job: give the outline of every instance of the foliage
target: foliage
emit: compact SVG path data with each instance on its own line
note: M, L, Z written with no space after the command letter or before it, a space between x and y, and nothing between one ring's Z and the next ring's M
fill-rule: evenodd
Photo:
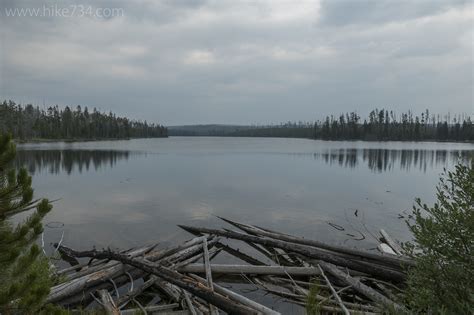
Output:
M31 186L31 178L24 169L17 171L10 166L15 156L15 146L12 142L10 136L0 136L0 313L7 313L12 309L21 309L20 313L32 313L39 308L49 292L51 281L49 274L49 266L47 258L42 256L40 248L34 243L38 235L42 233L42 226L41 222L44 216L52 209L46 198L38 202L33 201L33 190ZM36 207L36 211L21 222L17 224L12 223L11 217Z
M312 279L311 283L307 297L306 304L306 314L311 315L317 315L321 313L321 308L318 299L319 294L320 296L321 290L319 286L319 281L316 279Z
M23 139L113 139L159 137L167 137L167 129L161 125L138 121L130 120L127 118L117 116L111 113L107 114L99 112L94 108L91 114L86 106L83 110L79 105L75 110L71 110L67 105L62 111L57 106L49 107L46 111L29 104L24 107L12 101L4 101L0 106L0 132L12 134L14 138Z
M406 295L407 304L413 311L421 313L428 313L469 314L474 308L474 261L473 257L474 243L474 160L468 165L458 164L453 172L449 172L441 179L437 189L437 202L431 207L417 200L413 210L413 221L407 221L408 225L414 236L414 243L404 244L408 254L416 260L417 266L409 271Z
M338 117L334 116L328 116L324 120L311 123L300 122L296 123L288 122L284 124L265 126L253 126L249 128L219 135L230 136L273 137L283 137L310 138L328 140L407 140L411 141L424 140L457 141L474 141L474 125L470 117L465 115L459 115L452 117L448 115L442 118L438 115L430 115L429 111L422 112L420 116L414 116L412 112L404 113L398 116L392 111L375 109L370 112L368 117L362 121L360 116L355 112L342 114Z

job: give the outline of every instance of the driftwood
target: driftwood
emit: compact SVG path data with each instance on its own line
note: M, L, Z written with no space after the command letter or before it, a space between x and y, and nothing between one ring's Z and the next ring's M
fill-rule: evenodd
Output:
M280 313L247 298L234 292L219 285L215 285L216 292L228 297L233 300L244 305L246 305L266 315L279 315ZM195 275L189 275L202 283L204 283L206 280L202 278Z
M311 246L332 251L337 253L341 253L379 262L380 263L387 264L398 267L402 265L410 266L414 266L414 262L410 259L398 257L393 257L345 247L333 245L318 241L303 238L277 232L233 221L224 218L220 218L224 221L239 228L252 235L258 235L276 239L292 243Z
M332 264L324 262L320 262L321 267L333 276L340 280L345 282L349 285L355 290L359 292L368 298L374 301L386 306L391 307L395 310L400 311L406 311L403 307L387 298L383 295L373 289L362 283L358 280L345 273L341 271L335 266Z
M403 250L401 246L389 236L387 232L383 229L380 229L380 233L385 241L393 250L397 255L403 255Z
M230 288L223 287L220 283L245 283L293 304L304 306L313 286L317 286L319 292L313 296L322 312L347 314L361 312L366 314L379 313L388 308L398 312L407 311L397 302L398 285L406 279L405 268L414 265L407 257L388 254L378 254L331 245L285 234L259 227L223 219L244 232L182 226L186 230L198 236L188 241L166 249L159 249L154 246L147 246L121 251L101 250L77 251L64 246L57 246L65 257L73 258L79 264L58 271L67 281L52 288L47 301L68 307L73 315L77 313L74 307L86 308L102 307L107 314L133 314L137 312L145 313L202 315L200 314L218 314L218 309L230 314L254 314L275 315L280 313L270 307L256 302ZM244 261L246 265L232 263L224 264L212 263L213 258L223 250L234 259ZM243 242L245 248L235 248L221 242L216 236L224 237ZM247 245L258 253L249 254L244 251ZM390 238L380 231L387 243ZM260 261L262 254L270 260ZM95 299L98 304L90 304Z
M128 282L129 278L124 272L128 272L136 278L145 275L144 271L131 267L125 266L119 262L110 262L110 267L105 269L101 269L97 271L58 285L53 287L47 299L47 303L55 303L65 301L61 303L65 305L70 305L83 300L81 296L86 296L86 301L88 298L88 293L103 288L110 288L110 284L105 283L108 279L112 279L119 284ZM196 238L184 244L163 252L159 251L153 251L144 256L148 261L154 261L163 260L163 265L168 265L174 262L192 257L202 251L202 238ZM209 244L214 244L218 240L212 240ZM61 246L63 251L68 247ZM68 300L65 299L73 297ZM82 295L83 292L86 294ZM89 289L89 291L84 292Z
M93 250L80 252L68 249L68 252L75 257L92 257L102 259L109 259L118 261L135 267L157 276L164 280L181 288L209 302L227 312L234 314L257 314L257 312L245 306L236 303L224 296L219 295L198 283L192 281L187 277L177 272L165 267L150 262L146 260L136 258L132 258L126 255L109 251L101 251Z
M120 312L115 303L113 299L107 290L101 290L100 289L99 294L101 301L101 303L107 315L120 315Z
M171 310L179 307L179 304L175 303L174 304L164 305L156 305L144 307L147 313L152 314L152 313L167 314L164 312L169 312L169 313L173 312ZM129 309L120 311L120 315L132 315L141 314L142 311L143 313L143 310L139 308L134 308L136 309ZM176 310L175 313L176 315Z
M211 234L260 244L271 247L275 247L301 254L308 257L325 261L355 270L374 275L383 279L399 281L404 281L406 277L404 273L382 266L371 263L346 259L331 253L331 252L314 247L292 243L288 242L264 237L260 237L229 230L225 231L213 229L192 227L188 226L179 225L182 229L195 233L200 233Z
M320 275L320 271L313 267L297 267L275 266L264 266L242 265L218 264L212 264L211 266L212 273L217 275L222 274L235 274L258 275L271 275L288 276L286 275L295 276L315 276ZM201 264L189 264L189 265L178 268L177 271L185 273L205 273L205 266Z
M319 264L318 267L321 273L321 275L325 280L331 291L334 297L337 301L338 303L345 315L349 315L350 314L339 295L338 294L334 288L329 280L324 273L324 272L320 266Z

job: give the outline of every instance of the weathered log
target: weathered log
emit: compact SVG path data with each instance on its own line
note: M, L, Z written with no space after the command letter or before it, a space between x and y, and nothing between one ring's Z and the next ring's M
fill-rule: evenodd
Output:
M211 269L210 264L210 260L208 247L207 240L203 238L203 252L205 269L207 286L212 292L214 292L214 288ZM209 304L209 308L210 312L211 315L216 315L219 313L218 312L212 304Z
M186 291L183 290L183 294L188 308L189 310L192 315L197 315L197 313L195 309L193 304L189 295Z
M228 245L222 244L221 242L217 242L216 247L220 248L228 253L233 256L239 259L252 265L262 265L260 266L266 265L266 264L257 259L242 252L238 249L233 248Z
M311 240L265 229L229 220L230 219L220 218L228 223L241 229L250 234L263 236L280 240L292 243L306 245L320 248L336 252L376 261L381 263L388 264L399 267L402 266L413 266L416 264L413 260L403 257L396 257L372 253L366 251L349 248L341 246L333 245L314 240Z
M115 303L113 299L107 290L99 290L98 293L100 297L102 304L103 307L107 315L120 315L120 312Z
M380 233L384 239L386 243L390 246L397 255L403 255L403 251L404 252L402 248L396 241L392 239L384 229L380 229Z
M218 275L223 274L234 274L257 275L272 275L285 276L289 275L294 276L311 276L320 275L320 271L313 267L297 267L275 266L264 266L242 265L216 264L211 264L210 269L212 270L212 274ZM190 265L182 266L176 270L183 273L199 273L204 274L206 271L205 265L201 264L188 264Z
M388 244L384 243L380 243L377 247L381 252L387 254L391 255L395 255L396 256L397 254Z
M126 293L118 298L116 302L116 305L121 306L133 299L141 294L147 289L153 285L157 279L157 277L153 275L150 279L146 281L142 284L133 290Z
M171 304L165 305L156 305L144 307L144 308L149 314L156 313L162 314L162 312L166 311L170 311L174 309L179 307L179 304L175 303ZM120 311L121 315L131 315L140 314L143 312L142 309L138 308L133 308L135 309L128 309L122 310Z
M220 230L179 225L182 228L187 231L218 235L220 236L261 244L267 246L280 248L292 252L298 253L308 257L326 261L341 266L376 276L382 279L397 281L403 281L407 278L404 273L382 266L371 263L345 259L330 252L325 250L310 246L297 244L270 238L250 235L234 231L224 231Z
M214 283L214 287L216 292L228 297L233 300L241 304L246 305L251 308L256 310L261 313L267 315L280 315L280 313L269 308L245 297L234 292L219 285L215 284ZM189 275L204 284L206 280L198 276L194 275Z
M382 305L390 307L397 311L407 312L405 308L394 302L375 290L362 283L358 280L345 273L338 269L335 265L325 262L320 262L320 265L322 268L333 276L344 282L348 285L351 285L353 290L358 292L366 297L371 300Z
M66 277L68 281L70 281L81 277L90 274L103 270L115 267L121 265L119 262L112 261L108 261L107 263L96 265L83 270L81 270ZM149 245L151 246L146 246L139 248L127 253L129 256L134 257L139 256L147 253L152 249L156 247L156 245ZM62 247L58 247L60 251L63 251Z
M114 279L119 285L128 282L129 279L125 272L130 272L136 278L143 276L145 273L140 270L136 270L132 267L124 266L120 263L110 262L111 268L100 270L73 280L63 283L53 287L47 299L47 303L56 303L60 302L64 305L71 305L82 301L86 302L90 300L87 294L85 299L80 296L73 298L85 290L94 292L96 290L110 287L110 283L106 282L109 279ZM162 265L169 265L194 256L202 250L202 237L187 242L169 250L164 253L158 250L149 253L144 257L148 260L154 262L159 260ZM216 240L211 240L208 244L215 244ZM177 252L175 248L181 248Z
M112 259L134 267L155 275L168 282L177 286L231 314L257 314L259 313L243 305L238 304L226 297L213 292L198 282L191 281L190 278L168 268L142 259L127 257L129 256L109 251L99 251L95 250L85 251L76 251L68 249L69 253L75 257L92 257L100 259Z
M304 299L305 301L308 294L308 290L301 290L299 286L301 282L297 280L293 280L276 277L266 277L265 279L257 278L252 278L254 282L261 286L270 293L281 296L287 298L291 298L293 297L299 300ZM358 304L350 302L343 301L344 305L352 311L353 310L368 312L376 312L379 310L371 305ZM338 302L330 300L326 297L316 294L316 299L320 302L318 303L326 302L334 304ZM268 291L270 285L279 287L284 288L291 292L297 292L293 293L286 294L287 292L279 290L276 290L273 292ZM318 284L319 287L330 288L326 285L322 285ZM296 288L294 285L296 282L298 285ZM315 285L313 282L311 285Z

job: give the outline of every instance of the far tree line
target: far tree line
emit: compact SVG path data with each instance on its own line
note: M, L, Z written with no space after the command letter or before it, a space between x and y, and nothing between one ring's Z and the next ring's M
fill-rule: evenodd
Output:
M38 139L119 139L134 138L167 137L167 130L164 126L144 121L131 120L124 117L119 117L112 113L104 113L99 111L95 108L90 112L88 108L79 106L72 110L68 105L63 110L56 106L51 106L46 109L42 109L38 106L17 104L11 100L0 103L0 133L10 133L14 138L23 140Z
M323 120L319 120L313 123L301 122L296 123L290 122L284 124L268 126L254 126L250 129L242 130L226 134L228 136L280 137L310 138L328 140L374 140L413 141L426 140L449 141L474 141L474 126L470 115L433 115L427 110L418 115L414 115L411 111L397 115L394 111L374 109L370 112L368 117L363 119L355 112L327 117Z

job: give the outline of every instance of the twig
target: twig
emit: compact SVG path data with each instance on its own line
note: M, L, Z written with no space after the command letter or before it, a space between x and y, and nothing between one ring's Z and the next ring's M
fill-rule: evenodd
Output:
M333 287L329 280L324 273L324 272L320 265L318 263L318 267L321 273L321 275L325 280L329 287L331 291L338 303L341 308L346 315L350 315L349 311L347 309L343 303L340 297L336 291Z

